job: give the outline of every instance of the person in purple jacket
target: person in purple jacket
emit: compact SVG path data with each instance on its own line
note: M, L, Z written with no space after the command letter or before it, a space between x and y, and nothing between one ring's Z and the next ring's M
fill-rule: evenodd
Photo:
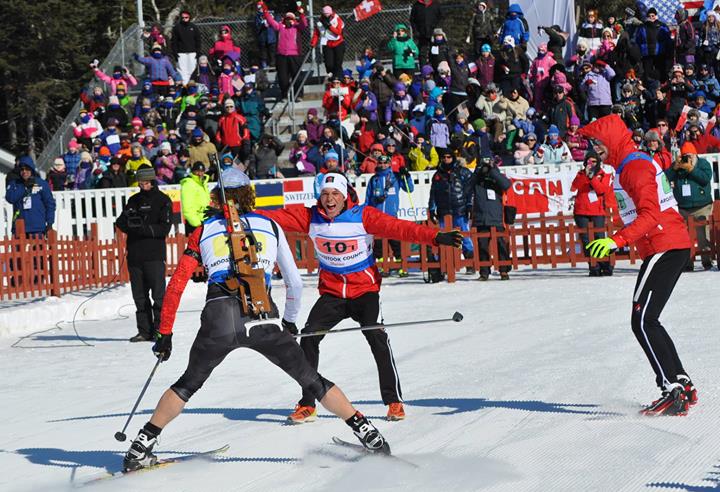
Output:
M287 12L283 18L282 23L276 21L273 17L264 1L260 0L257 4L262 7L263 13L268 24L271 28L278 32L277 52L276 63L278 81L281 92L281 98L286 98L292 80L300 70L301 66L300 46L301 40L299 32L308 28L308 21L302 7L298 7L299 20L296 19L296 15L291 12Z
M171 84L182 83L182 77L178 71L174 68L168 57L163 54L161 45L156 44L151 48L151 57L141 57L136 53L132 55L134 59L145 66L147 71L147 76L155 87L163 86L166 87Z
M585 74L581 82L581 89L587 94L587 106L588 116L591 121L611 114L612 103L610 82L615 76L615 71L602 60L596 60L593 64L593 68Z

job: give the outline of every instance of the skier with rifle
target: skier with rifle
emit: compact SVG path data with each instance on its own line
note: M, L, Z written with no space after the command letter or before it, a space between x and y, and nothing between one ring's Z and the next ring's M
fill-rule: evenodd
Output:
M434 228L395 218L373 207L359 204L357 195L343 174L328 171L321 181L319 202L311 208L295 209L264 210L259 213L276 221L284 230L308 233L316 251L320 269L319 286L320 297L311 310L302 335L331 329L344 319L351 318L362 326L376 325L379 317L379 294L381 279L373 254L374 236L435 246L442 245L460 247L463 237L459 231L441 232ZM398 373L387 333L378 329L363 332L373 354L378 369L382 400L389 407L387 417L391 421L405 418ZM302 398L288 419L292 424L310 422L316 420L315 395L304 387ZM312 367L317 369L319 362L319 344L324 336L310 336L301 338L300 345ZM287 323L289 329L298 330L293 324Z
M162 310L159 331L153 350L157 357L167 360L172 352L172 329L182 293L198 264L202 263L207 269L209 278L206 304L201 316L201 327L191 348L187 370L161 397L150 420L142 428L125 456L123 466L126 471L151 466L158 460L152 451L163 428L181 413L186 403L230 352L242 346L257 351L296 380L307 394L320 401L324 407L345 421L368 451L389 454L390 450L383 436L349 401L340 388L319 374L306 359L287 326L293 326L300 309L302 282L283 231L272 220L254 213L255 195L248 176L233 168L222 172L219 185L213 192L212 203L222 206L222 211L209 209L208 217L189 237L187 247L169 284ZM285 313L281 324L270 291L270 279L276 261L279 265L286 287Z

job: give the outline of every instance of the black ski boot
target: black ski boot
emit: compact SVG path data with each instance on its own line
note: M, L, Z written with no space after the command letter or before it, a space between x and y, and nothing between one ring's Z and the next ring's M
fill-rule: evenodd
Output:
M359 411L345 422L352 428L353 432L360 441L367 451L374 452L390 455L390 448L382 435L373 424L368 421Z
M689 377L685 375L678 375L677 380L684 388L684 394L689 406L692 406L696 404L698 400L697 391Z
M670 388L663 391L661 397L643 409L640 414L650 416L664 415L673 416L683 416L687 415L689 405L685 395L685 389L681 384L675 383Z
M141 429L124 458L123 463L123 471L132 471L147 467L152 466L157 462L157 457L151 452L154 446L157 442L157 437L145 429Z

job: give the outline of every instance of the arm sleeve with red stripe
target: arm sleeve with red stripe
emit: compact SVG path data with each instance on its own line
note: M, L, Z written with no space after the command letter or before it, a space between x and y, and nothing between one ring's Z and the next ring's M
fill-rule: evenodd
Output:
M439 230L435 228L422 225L409 221L398 219L372 207L366 206L363 212L363 224L366 231L374 236L408 242L414 242L436 246L435 237Z
M310 223L312 215L312 208L293 208L291 209L261 210L255 210L255 212L273 220L286 232L294 232L305 233L309 232Z
M660 210L655 173L655 167L649 162L643 161L627 165L621 175L620 184L632 199L636 206L637 218L630 224L618 231L612 238L619 247L634 243L647 234L659 224L661 211Z
M199 262L200 255L199 242L203 227L195 229L188 240L185 252L182 256L174 273L166 289L160 316L159 332L163 335L168 335L172 333L173 326L181 298L188 281L192 276Z

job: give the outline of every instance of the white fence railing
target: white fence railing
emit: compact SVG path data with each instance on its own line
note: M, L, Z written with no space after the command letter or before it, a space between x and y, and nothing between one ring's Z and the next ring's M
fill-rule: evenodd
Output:
M91 224L97 223L100 239L111 239L114 233L114 222L121 212L128 198L137 192L137 188L116 188L54 192L56 203L56 219L54 227L60 235L72 236L89 230ZM398 217L409 220L425 220L427 216L427 207L431 182L434 171L412 172L415 189L411 196L404 193L400 193L400 206ZM501 171L511 177L540 177L552 174L576 173L580 167L581 163L574 162L556 165L539 165L502 167ZM11 234L12 222L12 206L3 200L0 210L0 238ZM293 202L312 205L316 201L311 193L313 178L296 178L288 181L303 181L304 194ZM720 154L708 154L703 157L709 160L713 168L713 187L715 199L719 199L718 163L720 162ZM351 178L362 202L365 198L365 193L371 174ZM178 196L179 185L161 186L164 191L169 191L172 196ZM571 195L569 189L564 189L562 198L567 204ZM264 180L254 182L258 184L275 183L283 180ZM4 176L0 174L0 185L4 187ZM177 230L184 231L181 224ZM285 203L288 203L286 191Z

